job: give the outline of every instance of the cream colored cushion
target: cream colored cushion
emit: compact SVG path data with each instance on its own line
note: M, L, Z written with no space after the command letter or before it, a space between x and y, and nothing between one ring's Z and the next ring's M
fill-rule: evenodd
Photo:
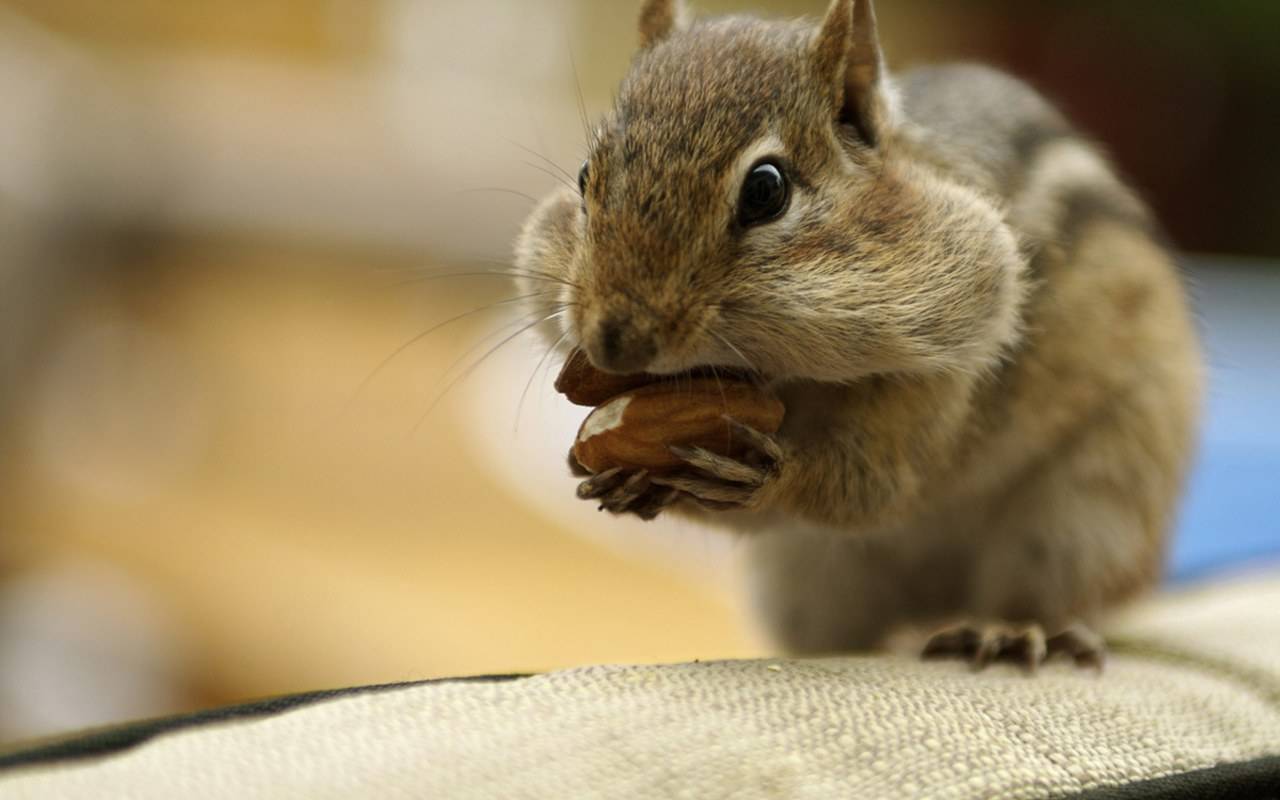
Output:
M1241 581L1163 599L1122 621L1111 661L1102 677L1054 663L1033 679L1008 666L974 675L962 665L879 657L589 667L505 682L433 684L329 700L263 719L222 723L165 735L115 756L0 773L0 797L7 798L455 798L1034 798L1059 796L1280 754L1280 576Z

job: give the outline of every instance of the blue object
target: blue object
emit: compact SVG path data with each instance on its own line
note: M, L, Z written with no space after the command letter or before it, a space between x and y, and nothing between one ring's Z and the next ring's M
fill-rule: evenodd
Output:
M1170 577L1175 582L1193 580L1220 571L1268 561L1280 562L1280 263L1203 260L1187 268L1209 365L1209 385L1201 449L1191 476L1171 554Z

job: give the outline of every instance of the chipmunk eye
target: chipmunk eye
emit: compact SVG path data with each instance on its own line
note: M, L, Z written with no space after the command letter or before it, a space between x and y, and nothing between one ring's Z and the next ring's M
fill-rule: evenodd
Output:
M584 161L578 174L578 186L580 193L585 200L587 182L589 177L589 165L587 161Z
M752 168L744 182L739 200L738 221L742 226L751 226L770 221L778 217L786 210L789 200L789 186L781 167L773 161L763 161Z

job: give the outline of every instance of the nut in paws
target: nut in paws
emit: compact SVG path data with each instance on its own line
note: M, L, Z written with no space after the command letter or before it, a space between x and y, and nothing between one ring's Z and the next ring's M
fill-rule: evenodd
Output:
M573 450L579 464L596 474L615 468L650 471L660 473L682 470L703 453L731 459L755 456L757 437L777 432L785 412L781 402L771 394L747 382L704 378L661 384L654 384L620 394L595 409L581 425Z

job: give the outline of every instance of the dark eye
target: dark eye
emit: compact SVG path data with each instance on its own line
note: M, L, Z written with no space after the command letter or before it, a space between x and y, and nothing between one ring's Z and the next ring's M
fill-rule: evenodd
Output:
M789 201L789 186L780 166L772 161L764 161L752 168L744 181L739 201L738 220L741 225L747 227L764 223L779 217L786 209Z
M587 183L589 176L589 166L587 161L584 161L578 174L578 186L581 196L585 199Z

